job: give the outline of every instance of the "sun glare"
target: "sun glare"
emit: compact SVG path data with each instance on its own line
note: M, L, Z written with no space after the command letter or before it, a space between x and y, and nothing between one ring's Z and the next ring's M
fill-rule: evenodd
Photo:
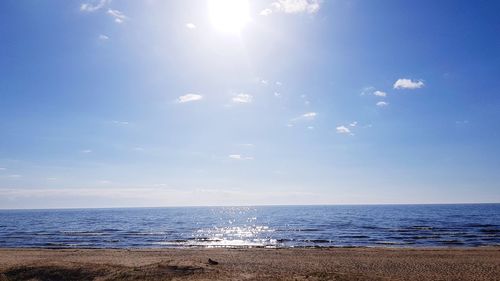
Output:
M249 6L247 0L209 0L209 10L211 21L213 25L218 31L227 32L240 32L245 25L249 20Z

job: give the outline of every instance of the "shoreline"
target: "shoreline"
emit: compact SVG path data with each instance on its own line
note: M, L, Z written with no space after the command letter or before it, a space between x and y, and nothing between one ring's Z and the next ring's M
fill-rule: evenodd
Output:
M21 246L17 247L0 247L0 251L5 250L124 250L139 251L178 250L182 250L186 249L197 250L211 249L228 250L242 250L263 249L280 250L307 249L311 250L332 249L378 249L411 250L462 250L485 249L500 249L500 245L483 245L475 246L463 245L437 246L416 246L412 245L408 246L404 246L387 244L388 245L366 246L291 246L287 247L271 246L221 246L213 245L209 246L197 245L188 246L148 247L35 247L31 246L25 247Z
M428 247L424 248L416 247L401 248L389 247L364 247L348 248L344 247L314 248L183 248L100 249L78 249L0 248L0 280L108 280L500 280L500 247L496 246L486 247Z

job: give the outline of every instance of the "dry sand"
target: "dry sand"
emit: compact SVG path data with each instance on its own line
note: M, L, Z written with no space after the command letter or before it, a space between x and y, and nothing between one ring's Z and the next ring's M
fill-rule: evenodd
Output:
M500 280L500 248L438 249L338 248L320 249L179 249L145 250L94 250L0 249L0 280L39 280L43 281L78 280ZM209 263L209 258L216 262Z

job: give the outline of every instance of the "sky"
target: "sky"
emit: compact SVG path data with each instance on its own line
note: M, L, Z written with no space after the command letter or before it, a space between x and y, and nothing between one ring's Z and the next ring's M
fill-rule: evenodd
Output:
M0 0L0 208L144 207L210 205L447 203L500 202L500 1L425 0L324 0L218 0L169 1L97 0L54 1Z

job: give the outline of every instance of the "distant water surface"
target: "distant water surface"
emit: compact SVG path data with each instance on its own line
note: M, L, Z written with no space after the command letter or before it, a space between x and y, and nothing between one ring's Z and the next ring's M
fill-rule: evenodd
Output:
M465 205L376 205L354 206L289 206L152 208L32 210L0 210L0 247L88 248L141 248L184 247L326 247L339 246L343 247L376 246L407 247L460 246L500 246L500 204L467 204Z

